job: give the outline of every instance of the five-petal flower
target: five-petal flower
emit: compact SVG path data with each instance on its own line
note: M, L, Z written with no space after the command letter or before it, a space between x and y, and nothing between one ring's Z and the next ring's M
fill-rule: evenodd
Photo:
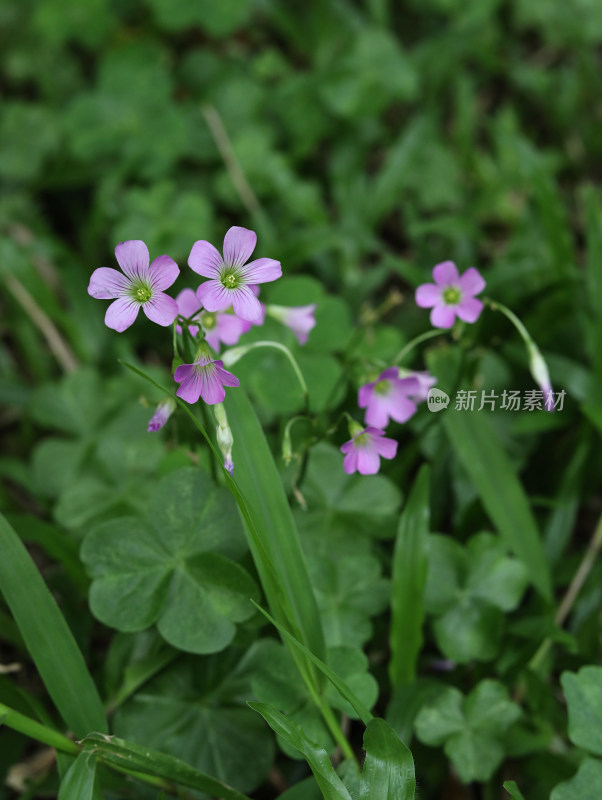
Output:
M384 431L374 427L368 426L352 436L352 439L343 444L340 449L345 454L344 463L344 469L347 474L351 474L357 471L364 475L376 474L380 467L380 458L393 459L396 455L398 443L392 439L385 437Z
M233 305L235 314L243 320L254 323L260 320L262 313L261 304L251 289L251 285L273 281L282 276L281 262L267 258L261 258L247 263L255 248L257 238L256 233L244 227L230 227L225 236L223 248L223 258L215 247L206 240L199 240L193 245L188 261L189 266L197 273L210 279L197 288L197 296L204 308L211 312L222 311Z
M174 380L180 384L176 394L190 404L196 403L200 396L209 406L218 403L222 403L225 398L225 391L224 386L239 387L239 381L234 375L223 368L223 362L219 360L212 360L209 354L205 352L200 352L193 364L185 364L178 366L174 374Z
M94 298L115 300L106 310L105 325L121 333L133 324L141 307L150 320L162 326L168 326L172 324L178 312L176 301L163 292L175 282L179 272L177 264L168 255L161 255L149 265L149 252L145 242L138 240L129 240L116 245L115 256L123 272L110 268L100 268L93 271L88 288L88 293Z
M451 328L454 323L456 316L465 322L473 323L478 319L483 307L483 303L475 297L485 288L486 283L476 268L472 267L467 270L460 276L455 264L449 260L435 266L433 270L434 283L423 284L417 287L415 297L417 305L422 308L431 308L430 321L433 326L439 328Z

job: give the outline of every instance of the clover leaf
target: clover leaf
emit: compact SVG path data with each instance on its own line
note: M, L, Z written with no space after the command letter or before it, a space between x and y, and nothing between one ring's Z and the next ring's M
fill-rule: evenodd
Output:
M569 737L573 743L597 755L602 755L602 666L585 666L580 669L578 673L564 672L561 677L561 683L567 700L569 719Z
M346 475L342 468L342 454L335 448L326 444L321 444L312 449L302 489L308 508L306 515L309 526L320 527L330 534L338 530L351 540L358 534L367 534L373 537L394 536L396 529L395 517L401 501L400 492L392 481L380 475L366 477L358 474Z
M140 631L155 623L164 639L179 649L196 653L212 653L224 649L234 638L237 623L247 619L255 612L249 598L259 599L256 584L246 571L232 559L242 556L246 548L236 508L229 494L224 490L214 488L208 476L188 467L170 473L160 481L144 515L111 520L94 527L84 540L81 555L93 580L90 592L90 605L95 616L104 623L125 632Z
M444 745L444 751L454 764L462 780L467 783L476 780L487 781L504 758L504 749L500 740L503 734L521 714L520 708L510 700L507 690L502 684L492 680L484 680L465 698L457 688L446 687L420 710L415 721L416 734L423 743L433 746Z
M433 627L439 647L447 657L462 664L472 660L489 660L497 654L505 623L505 613L517 607L527 583L527 573L521 562L507 556L504 545L492 534L484 533L473 537L465 548L449 537L433 534L429 540L429 561L425 597L426 610L436 616Z
M114 721L114 733L134 742L181 758L202 771L212 775L244 792L252 791L264 780L273 763L274 739L269 729L257 714L245 704L250 695L250 655L233 646L219 654L201 658L183 657L149 682L117 711Z

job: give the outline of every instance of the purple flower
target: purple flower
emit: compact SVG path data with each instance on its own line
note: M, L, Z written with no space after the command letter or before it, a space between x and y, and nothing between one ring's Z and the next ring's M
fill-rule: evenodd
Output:
M425 402L428 398L428 392L436 383L438 380L427 371L415 371L399 369L399 378L413 378L417 380L418 384L418 391L409 391L406 395L416 402Z
M400 423L406 422L417 410L416 404L412 398L420 393L420 385L418 380L413 377L399 378L399 368L393 367L381 373L378 380L360 387L358 395L358 404L360 408L366 408L365 420L367 424L379 428L385 428L391 418Z
M175 409L176 405L175 400L168 398L158 405L148 424L147 432L155 432L159 430L164 426Z
M316 303L307 305L294 307L287 307L276 305L268 305L267 309L268 314L292 330L300 345L304 345L308 340L309 334L316 324L314 313L316 308Z
M454 262L446 261L434 267L433 272L434 283L423 284L417 287L415 297L417 305L422 308L432 308L430 319L432 326L439 328L450 328L454 323L456 316L466 322L473 323L478 319L484 304L474 296L485 288L485 282L478 270L472 267L460 276Z
M116 300L108 307L105 317L105 325L121 333L133 324L141 307L148 318L159 325L166 326L172 324L177 314L177 305L174 299L163 293L175 282L179 272L177 264L168 255L161 255L149 265L149 252L145 242L138 240L130 240L118 244L115 249L115 255L123 273L111 268L100 268L93 271L88 288L88 293L94 298Z
M197 402L200 396L209 405L223 402L225 395L224 386L239 387L239 380L231 373L223 369L223 362L219 360L212 360L208 353L201 352L193 364L186 364L178 366L174 375L175 381L181 384L175 394L190 404Z
M375 474L380 470L380 457L393 460L397 451L397 442L384 436L384 431L374 427L369 426L352 436L351 440L342 445L340 449L345 454L344 469L347 474L351 474L357 471L364 475Z
M178 313L183 317L197 321L204 332L206 341L215 352L220 352L220 342L230 346L237 344L241 335L249 331L252 327L251 323L247 322L228 312L211 312L204 310L194 291L190 289L183 289L176 298L178 306ZM192 336L196 336L198 332L198 325L190 325L189 329ZM181 325L176 325L177 333L182 334Z
M249 285L273 281L282 276L281 262L266 257L247 263L255 248L257 237L253 231L240 227L231 227L224 237L223 258L215 247L206 240L197 241L193 246L188 261L189 266L196 272L209 280L197 288L197 298L208 311L222 311L232 306L237 316L249 322L257 322L261 317L261 305Z

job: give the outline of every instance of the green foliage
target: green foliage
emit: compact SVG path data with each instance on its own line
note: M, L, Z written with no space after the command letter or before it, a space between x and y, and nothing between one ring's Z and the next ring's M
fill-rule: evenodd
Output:
M115 715L115 732L124 738L178 757L200 770L216 777L242 791L251 791L263 781L273 762L273 740L264 724L243 702L250 696L254 647L246 654L238 648L232 648L197 662L190 659L180 660L146 684L142 693L134 695Z
M505 751L500 740L505 732L521 716L520 708L509 699L508 692L501 683L491 680L483 680L466 698L454 687L444 688L434 700L425 704L416 718L416 733L420 740L431 746L444 745L444 750L453 763L463 781L487 780L501 763Z
M425 608L435 617L433 625L438 645L448 658L461 663L475 659L485 661L496 657L503 634L505 614L517 608L528 580L526 570L518 560L507 557L503 543L490 534L483 533L471 538L465 548L449 537L430 535L428 547L428 569L425 593Z
M599 189L602 14L598 0L481 0L279 2L272 0L0 1L2 107L0 111L0 428L0 507L7 520L0 549L0 644L7 673L1 676L0 784L14 764L28 761L32 738L58 750L57 770L32 776L24 795L146 799L187 793L242 799L241 791L300 800L319 800L321 788L298 763L300 748L324 772L321 780L356 800L414 794L407 749L417 719L416 770L422 800L468 792L493 799L506 792L517 800L586 800L601 797L600 624L602 573L591 538L599 496L602 377L602 196ZM225 475L202 436L214 437L212 409L181 405L161 433L145 433L163 385L172 391L170 334L142 317L123 335L103 326L105 306L85 293L94 267L115 267L114 245L129 238L146 240L153 258L167 252L181 267L172 295L201 281L186 265L192 242L205 238L219 247L229 225L243 225L258 231L256 256L280 259L285 277L260 289L263 304L316 304L316 324L306 345L268 315L242 342L270 339L290 347L310 388L307 405L282 351L256 349L233 367L242 387L228 391L226 405L234 437L234 476ZM562 412L454 411L454 391L533 390L524 349L506 319L486 308L477 324L460 325L405 353L403 367L433 370L452 399L447 411L432 415L423 404L409 423L386 428L400 447L376 476L345 475L339 448L347 437L345 412L360 421L357 388L391 365L404 345L429 329L428 314L413 303L414 290L447 258L484 273L487 295L517 312L545 356L555 389L567 391ZM90 738L81 757L74 737L106 731L105 712L121 741ZM283 643L279 643L251 601L264 597ZM294 415L291 463L279 460L284 429ZM245 703L267 702L278 736ZM140 365L154 386L124 370L117 361ZM368 710L385 708L390 730ZM364 776L354 765L364 743Z
M168 475L158 484L144 516L119 518L97 525L85 537L81 555L93 579L90 595L91 608L97 618L119 630L131 632L142 630L156 623L161 634L169 643L187 652L210 653L221 651L233 640L237 624L246 620L255 612L249 600L259 596L254 581L243 568L232 559L245 550L244 541L234 503L224 490L214 490L209 478L191 469L182 469Z

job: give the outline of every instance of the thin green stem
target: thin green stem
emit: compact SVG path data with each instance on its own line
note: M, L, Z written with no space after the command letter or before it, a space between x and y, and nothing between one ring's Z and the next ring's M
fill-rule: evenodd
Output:
M417 346L423 342L438 336L444 335L444 332L440 330L432 330L424 333L415 338L403 347L394 359L392 363L395 365L400 363L407 354Z
M20 713L1 703L0 704L0 717L3 724L27 736L62 752L75 755L79 754L80 750L77 744L62 734Z
M602 515L597 524L584 556L555 614L554 623L561 628L568 616L591 570L602 547ZM547 636L529 662L529 668L536 671L541 667L553 643L550 637Z
M501 303L486 297L482 301L494 311L499 311L508 318L517 330L524 341L527 345L533 343L533 339L524 325L518 317L511 310Z
M225 352L222 356L222 360L226 366L231 366L246 354L254 349L262 347L269 347L279 350L285 354L294 370L304 397L307 401L308 393L308 389L299 365L291 352L287 347L278 342L266 340L261 340L248 345L233 348Z

